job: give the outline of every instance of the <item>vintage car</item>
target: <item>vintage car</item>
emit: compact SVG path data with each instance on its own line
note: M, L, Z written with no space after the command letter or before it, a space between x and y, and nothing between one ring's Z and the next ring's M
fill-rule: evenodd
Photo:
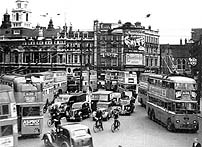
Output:
M109 120L112 116L112 109L111 102L100 102L100 100L97 104L97 109L98 109L102 111L102 114L103 120ZM96 112L97 111L93 111L92 116L93 120L95 120Z
M90 107L88 102L77 102L75 103L74 103L69 111L69 116L67 117L67 121L70 120L72 120L81 121L82 119L90 117L90 113L91 113Z
M93 147L93 140L90 131L89 127L85 125L77 123L74 123L70 124L65 124L59 125L57 129L55 130L51 130L51 131L44 134L42 138L43 142L44 140L45 147L55 147L53 146L62 147L85 147L83 146L89 147Z

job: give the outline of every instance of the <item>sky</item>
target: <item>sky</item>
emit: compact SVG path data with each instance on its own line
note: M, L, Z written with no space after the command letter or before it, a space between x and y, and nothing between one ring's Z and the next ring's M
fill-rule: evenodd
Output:
M47 27L49 21L51 17L55 28L59 26L64 26L65 21L69 27L71 22L74 30L93 30L93 21L97 20L104 23L117 23L120 19L122 23L129 22L133 23L137 22L141 22L141 24L147 28L150 25L153 30L159 30L160 40L160 44L179 44L181 38L184 42L185 38L188 40L191 39L191 28L202 28L202 13L201 8L202 4L202 0L29 0L29 7L32 12L31 22L33 27L39 24ZM10 15L12 10L12 9L17 7L15 1L17 0L0 0L0 17L2 21L3 15L7 10ZM151 14L150 17L146 18L146 14ZM46 17L40 16L45 14L48 13Z

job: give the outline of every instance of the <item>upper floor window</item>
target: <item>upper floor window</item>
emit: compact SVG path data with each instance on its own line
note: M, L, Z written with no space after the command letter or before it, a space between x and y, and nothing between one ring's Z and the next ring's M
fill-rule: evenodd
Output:
M28 21L28 12L26 15L26 21Z
M78 63L78 55L75 55L74 58L74 63Z
M19 21L19 13L16 13L16 21Z
M20 8L21 8L21 3L17 3L17 7Z

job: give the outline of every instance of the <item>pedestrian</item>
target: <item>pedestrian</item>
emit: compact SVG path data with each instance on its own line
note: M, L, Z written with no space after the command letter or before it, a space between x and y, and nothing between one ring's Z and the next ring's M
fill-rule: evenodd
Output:
M201 147L201 144L199 143L198 138L194 138L194 141L192 147Z

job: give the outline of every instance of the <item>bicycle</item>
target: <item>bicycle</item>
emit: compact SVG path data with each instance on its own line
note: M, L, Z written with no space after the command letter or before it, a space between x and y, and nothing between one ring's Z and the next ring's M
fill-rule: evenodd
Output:
M113 124L111 126L111 131L114 133L117 129L117 132L120 128L120 121L118 120L114 120Z
M96 122L93 126L93 130L96 134L98 131L103 131L104 130L103 127L101 120L99 120L97 125L97 123Z
M48 127L52 127L54 125L55 121L51 118L50 117L47 121L47 125Z

